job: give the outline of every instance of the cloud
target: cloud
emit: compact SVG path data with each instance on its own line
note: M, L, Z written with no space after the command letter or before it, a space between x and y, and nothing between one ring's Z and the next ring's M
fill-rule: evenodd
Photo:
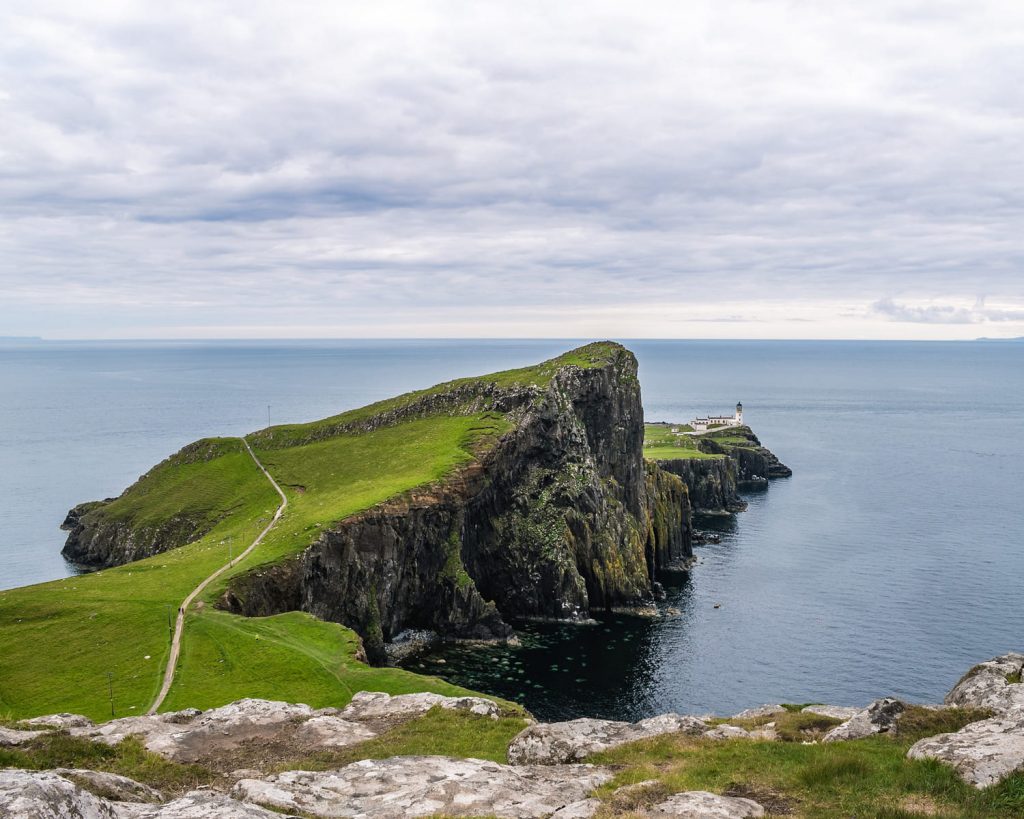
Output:
M534 319L552 304L578 306L597 316L675 334L679 321L765 324L766 301L781 301L803 322L827 326L836 304L863 320L890 323L902 309L908 324L971 324L977 313L943 309L986 292L1014 323L1024 254L1024 156L1019 149L1024 53L1024 5L996 0L973 3L872 0L846 6L723 0L691 2L463 4L448 0L362 4L302 3L299 10L273 3L103 3L9 0L0 17L0 325L31 334L93 335L144 328L152 334L308 326L336 335L401 311L418 331L452 331L451 314L524 316L519 326L541 333ZM680 303L660 325L650 305ZM598 327L613 336L624 324Z
M972 307L968 307L945 304L933 304L918 306L895 303L892 299L886 298L877 301L870 306L873 312L893 321L936 324L975 324L989 322L1024 322L1024 309L1009 309L989 308L985 307L985 299L979 298Z

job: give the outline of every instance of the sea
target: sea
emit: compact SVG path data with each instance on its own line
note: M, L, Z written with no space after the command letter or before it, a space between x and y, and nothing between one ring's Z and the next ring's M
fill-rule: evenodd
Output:
M860 706L882 695L935 703L973 663L1024 645L1024 342L623 341L638 357L646 418L658 421L685 421L698 414L727 413L742 400L747 423L795 474L745 498L749 508L735 517L698 520L699 528L717 533L720 541L696 547L697 562L688 576L665 578L667 594L657 618L606 616L586 625L518 624L521 645L498 648L451 646L413 660L412 667L488 693L518 699L543 720L587 716L634 719L665 712L726 714L761 703L806 701ZM59 555L65 534L58 528L69 508L78 502L117 495L148 468L196 437L243 434L273 423L311 420L440 381L535 363L577 345L573 340L285 341L281 342L0 342L0 589L42 582L74 573Z

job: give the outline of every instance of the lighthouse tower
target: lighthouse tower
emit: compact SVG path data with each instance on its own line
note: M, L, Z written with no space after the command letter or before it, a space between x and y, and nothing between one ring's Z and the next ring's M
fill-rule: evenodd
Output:
M736 425L743 425L743 408L742 403L738 402L736 406L735 419Z

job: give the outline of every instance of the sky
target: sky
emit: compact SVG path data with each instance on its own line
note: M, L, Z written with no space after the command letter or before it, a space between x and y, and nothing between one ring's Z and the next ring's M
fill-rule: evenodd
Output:
M958 339L1024 336L1024 6L1019 0L944 0L600 2L354 2L64 2L4 0L0 19L0 335L57 338L553 337Z

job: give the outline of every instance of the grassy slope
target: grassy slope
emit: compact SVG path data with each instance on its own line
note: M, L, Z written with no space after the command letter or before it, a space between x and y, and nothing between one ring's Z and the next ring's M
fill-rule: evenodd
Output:
M206 536L183 547L136 563L80 577L0 592L0 714L21 717L63 710L79 712L99 720L110 716L106 672L112 673L116 715L144 713L158 688L169 645L168 615L196 584L253 540L279 503L276 494L235 440L212 439L160 464L103 511L111 518L150 526L185 510L216 525ZM231 571L238 572L291 555L312 541L321 527L440 477L469 460L507 427L507 420L493 414L433 416L363 433L349 433L302 446L288 446L289 440L308 440L308 432L353 422L475 380L502 386L546 385L560 366L596 367L606 362L618 349L617 345L593 344L537 366L448 383L310 424L278 427L251 436L256 450L289 496L289 510L258 550ZM345 702L354 683L391 691L452 689L439 681L386 670L359 672L351 658L352 636L345 628L295 618L242 622L206 609L189 616L180 669L166 707L222 703L254 691L320 702ZM226 578L208 590L207 601L222 590ZM211 670L203 660L226 659ZM194 460L197 448L206 459Z
M644 457L650 460L693 459L721 459L724 455L701 452L697 447L697 439L688 435L677 435L672 433L669 427L658 424L645 424Z
M661 783L660 792L705 790L745 795L803 817L909 817L930 813L952 817L1018 817L1024 814L1024 773L1012 776L993 788L979 791L961 781L950 768L932 760L914 761L906 759L906 750L919 738L956 729L984 715L954 709L951 713L911 709L902 721L899 733L855 741L826 744L803 744L796 742L714 741L677 736L665 736L593 756L588 761L622 766L614 781L597 793L608 805L602 813L613 810L612 790L619 786L653 779ZM619 810L635 810L641 805L613 805Z

